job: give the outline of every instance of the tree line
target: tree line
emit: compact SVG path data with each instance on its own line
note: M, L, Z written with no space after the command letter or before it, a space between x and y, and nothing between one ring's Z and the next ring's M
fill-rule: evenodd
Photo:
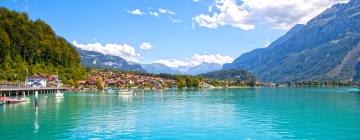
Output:
M13 81L24 80L27 74L31 75L36 73L57 74L66 82L72 80L76 80L83 79L85 75L84 69L80 64L80 56L69 42L66 41L63 37L57 36L50 26L40 19L34 21L30 19L26 13L11 11L1 6L0 11L0 67L1 65L0 74L0 80L5 81Z

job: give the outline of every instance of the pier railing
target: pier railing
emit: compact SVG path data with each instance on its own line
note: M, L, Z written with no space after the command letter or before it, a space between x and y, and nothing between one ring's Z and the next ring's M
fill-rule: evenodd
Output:
M0 83L0 89L4 89L15 88L25 88L25 87L24 83Z

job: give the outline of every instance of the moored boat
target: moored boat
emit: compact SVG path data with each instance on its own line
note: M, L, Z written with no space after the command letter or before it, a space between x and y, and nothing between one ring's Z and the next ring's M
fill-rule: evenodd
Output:
M133 92L128 89L120 89L118 92L118 94L133 94Z
M109 88L105 89L106 93L110 93L110 94L114 93L114 92L113 88Z
M15 99L7 98L6 101L8 103L19 103L27 101L28 100L22 99Z
M4 99L2 98L4 97L0 96L0 105L3 104Z

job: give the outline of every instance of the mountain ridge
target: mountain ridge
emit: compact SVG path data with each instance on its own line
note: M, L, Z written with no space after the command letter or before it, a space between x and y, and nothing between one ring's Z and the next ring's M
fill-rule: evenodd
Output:
M146 72L157 74L163 73L172 74L181 74L181 72L177 70L171 68L163 64L159 63L154 63L150 64L143 64L141 65L144 69Z
M272 81L276 82L287 81L312 80L350 80L354 78L355 74L355 66L359 61L358 45L360 42L360 1L353 0L345 4L337 4L326 10L321 14L312 19L305 25L296 25L283 36L271 43L269 47L255 50L244 54L235 59L233 63L224 65L222 69L228 69L239 68L249 71L254 74L263 81Z
M155 63L151 64L142 64L142 67L148 72L158 74L162 73L175 74L195 75L196 75L213 71L221 70L222 66L221 64L211 63L204 63L194 66L184 66L176 68L169 67L163 64Z
M124 59L120 57L111 55L108 55L93 51L89 51L79 48L75 47L76 51L80 54L81 60L81 64L87 67L100 68L110 69L114 69L126 71L146 71L138 64L133 63L135 64L130 63Z
M256 81L256 77L252 74L244 70L238 69L230 69L226 70L220 70L206 73L197 75L199 76L211 79L224 80L232 80L249 81Z

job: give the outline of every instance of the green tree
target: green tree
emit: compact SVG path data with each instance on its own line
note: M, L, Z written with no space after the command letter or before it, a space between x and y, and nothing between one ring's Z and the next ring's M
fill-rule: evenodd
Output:
M183 89L186 85L185 81L183 80L183 76L176 76L176 84L179 89Z
M85 78L86 74L84 69L80 64L80 56L72 46L72 45L63 38L56 35L55 33L48 24L41 20L31 21L26 13L11 11L5 8L0 8L0 54L0 64L1 68L0 80L25 80L25 69L29 69L30 75L35 73L56 74L56 70L64 82L71 80L80 80Z
M98 90L104 90L104 88L103 81L101 79L97 79L96 82L96 86Z
M193 81L192 77L187 76L185 79L185 81L186 87L191 88L193 87Z
M193 81L193 83L192 87L197 88L201 87L200 86L200 80L197 78L196 77Z

